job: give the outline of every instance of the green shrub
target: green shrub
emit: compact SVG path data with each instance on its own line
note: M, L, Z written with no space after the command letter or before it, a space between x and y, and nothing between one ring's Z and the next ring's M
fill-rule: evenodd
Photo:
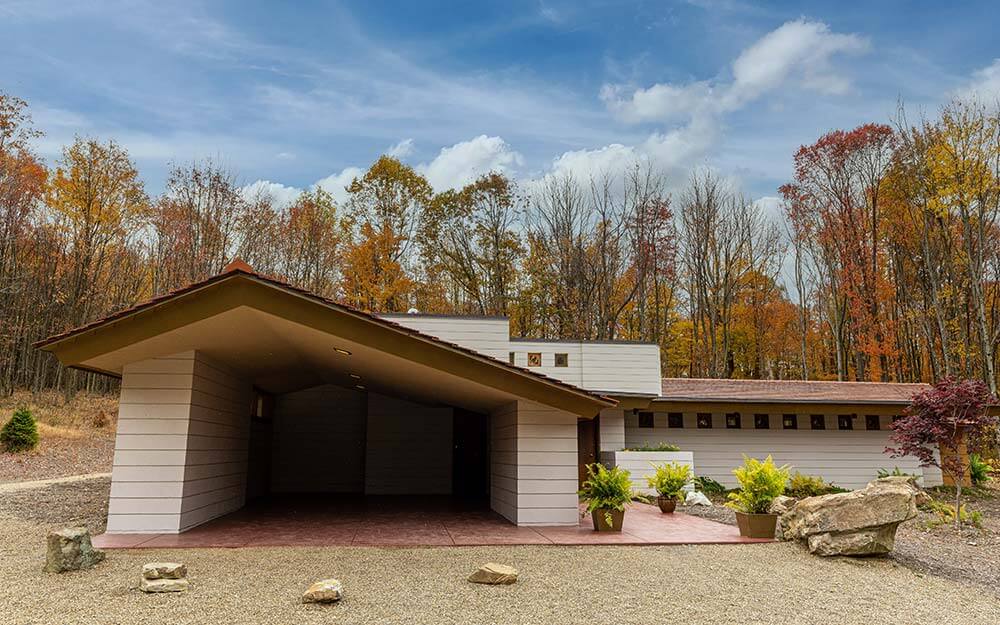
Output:
M955 520L955 506L951 504L932 499L929 503L922 507L922 509L936 514L938 518L927 523L928 527L932 528L940 526L953 524ZM970 511L964 504L960 509L961 522L969 524L977 528L982 528L982 514L978 511Z
M979 454L969 454L969 464L970 478L973 485L981 485L987 482L990 478L991 464L983 460Z
M827 484L823 479L817 476L813 476L805 475L796 471L791 476L785 494L797 498L803 498L816 496L830 493L833 487L831 484Z
M735 469L733 473L740 485L740 489L730 493L726 506L743 513L752 514L767 513L771 503L775 498L783 494L789 477L789 470L787 465L776 467L770 454L764 461L744 456L744 465Z
M723 494L727 490L724 485L713 479L707 476L697 476L694 479L696 489L708 495L713 494Z
M676 445L664 442L652 445L645 443L641 446L624 449L623 451L636 452L673 452L680 451L680 448Z
M30 450L37 446L39 439L36 423L28 408L18 408L14 413L11 419L0 430L0 441L6 450L12 452L18 452Z
M631 503L633 496L630 472L617 466L610 469L599 463L595 463L585 466L589 477L583 483L579 494L586 503L588 513L597 510L605 510L605 519L610 527L612 524L612 518L608 510L623 510Z
M678 499L684 488L691 480L691 470L689 465L671 462L652 466L656 469L654 475L647 477L647 482L650 488L654 489L660 496L669 498Z

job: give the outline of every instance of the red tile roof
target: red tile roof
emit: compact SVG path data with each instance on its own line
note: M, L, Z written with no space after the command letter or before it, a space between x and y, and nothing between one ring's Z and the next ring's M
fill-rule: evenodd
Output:
M928 389L930 385L915 383L885 383L787 380L740 380L684 378L663 378L660 400L721 402L782 403L873 403L906 404L915 393Z
M43 348L159 305L187 294L226 280L238 275L243 275L273 287L300 295L327 306L360 316L372 322L449 348L474 358L487 361L501 367L577 393L589 396L612 407L617 402L603 394L578 387L527 368L517 366L434 336L321 296L273 277L266 276L253 270L251 266L237 258L227 265L222 272L211 277L153 298L84 325L49 337L35 343L32 347Z

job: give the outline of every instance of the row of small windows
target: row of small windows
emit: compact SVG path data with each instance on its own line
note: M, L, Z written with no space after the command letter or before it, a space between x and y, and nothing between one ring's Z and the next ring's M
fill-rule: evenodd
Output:
M542 353L538 352L527 352L527 367L542 367ZM568 353L554 353L554 367L568 367ZM515 364L516 352L511 351L509 354L509 364Z
M855 430L854 425L858 415L850 414L845 414L837 416L838 430ZM799 430L799 414L783 414L781 417L782 429ZM725 429L742 429L742 415L738 413L726 413L725 418ZM649 411L638 412L638 427L643 428L654 428L654 413ZM712 413L697 413L695 422L698 429L711 429L713 426ZM810 430L826 430L826 415L819 414L809 415ZM753 414L754 429L770 429L771 414ZM667 428L684 428L682 413L671 412L667 414ZM865 415L865 430L880 430L880 420L878 415Z

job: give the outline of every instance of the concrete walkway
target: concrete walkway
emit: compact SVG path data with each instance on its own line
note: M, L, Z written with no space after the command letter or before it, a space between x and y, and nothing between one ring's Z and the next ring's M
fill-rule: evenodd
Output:
M102 478L109 478L112 473L92 473L86 474L27 481L0 483L0 493L11 492L36 488L41 488L53 485L65 484Z
M93 538L94 545L103 548L318 546L473 546L550 544L573 545L615 544L644 545L705 544L728 544L773 541L742 538L736 527L680 513L662 514L656 506L636 504L628 508L622 532L595 532L589 515L582 516L578 525L563 527L517 527L484 506L447 497L416 496L284 496L257 501L238 511L179 534L105 534Z

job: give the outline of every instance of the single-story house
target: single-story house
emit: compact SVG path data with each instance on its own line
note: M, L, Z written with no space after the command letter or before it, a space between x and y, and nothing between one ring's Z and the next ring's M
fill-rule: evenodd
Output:
M108 533L176 533L239 509L249 499L273 494L438 495L484 498L495 512L517 525L577 525L577 490L583 465L597 460L599 453L667 441L693 453L697 472L729 485L743 454L766 455L849 488L864 484L882 467L898 466L933 483L940 475L883 455L888 425L922 385L662 379L657 345L625 342L544 341L510 337L507 318L406 314L370 315L255 272L238 260L220 274L38 343L68 366L120 377L121 391L108 520Z

